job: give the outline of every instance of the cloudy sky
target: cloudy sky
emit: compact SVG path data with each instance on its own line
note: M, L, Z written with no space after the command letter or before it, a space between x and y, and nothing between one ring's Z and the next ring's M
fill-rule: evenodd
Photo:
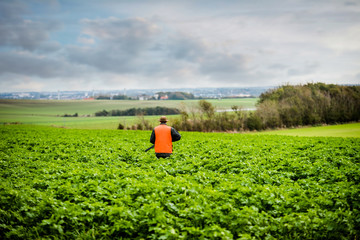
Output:
M294 84L312 82L320 82L340 84L360 84L360 0L354 0L223 0L176 0L172 1L160 0L8 0L0 0L0 92L25 91L87 90L173 88L276 86L287 83Z

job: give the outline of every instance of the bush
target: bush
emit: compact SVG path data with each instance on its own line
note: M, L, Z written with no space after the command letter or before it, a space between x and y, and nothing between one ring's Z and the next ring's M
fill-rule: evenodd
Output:
M117 110L105 111L107 110L100 111L95 113L95 116L127 116L146 115L173 115L181 113L178 109L174 108L161 107L157 106L158 107L146 108L132 108L125 110Z
M245 124L247 129L251 131L255 130L260 131L258 130L262 130L261 118L255 113L251 113L249 117L246 120L246 124Z
M320 83L310 83L305 85L298 85L294 86L288 85L273 89L261 94L257 111L262 118L263 122L265 128L271 128L277 125L282 125L289 127L304 125L311 125L324 123L328 124L335 123L342 123L360 120L360 86L344 86ZM265 113L270 110L274 113L273 115ZM269 102L273 102L271 107L267 106ZM279 119L276 112L279 112Z

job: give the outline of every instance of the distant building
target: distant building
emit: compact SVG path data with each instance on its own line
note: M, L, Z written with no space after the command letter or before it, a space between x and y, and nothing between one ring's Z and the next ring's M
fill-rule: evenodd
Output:
M150 97L147 95L143 94L139 96L138 99L142 101L147 100L149 100Z
M20 98L30 98L31 97L30 93L19 93L18 96Z

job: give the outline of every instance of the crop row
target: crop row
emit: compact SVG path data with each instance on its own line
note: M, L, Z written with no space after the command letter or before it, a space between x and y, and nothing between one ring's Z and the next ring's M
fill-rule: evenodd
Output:
M84 239L190 239L358 239L360 231L360 138L314 138L214 133L182 133L182 140L174 144L174 153L172 157L158 160L152 152L143 152L149 145L150 131L84 130L62 129L26 126L2 126L0 142L0 239L7 239Z

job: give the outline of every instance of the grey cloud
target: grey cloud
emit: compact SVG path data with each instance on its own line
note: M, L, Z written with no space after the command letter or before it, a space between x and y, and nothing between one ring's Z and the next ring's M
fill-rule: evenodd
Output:
M108 19L88 20L81 21L85 24L83 33L97 40L95 45L87 47L69 47L67 53L70 61L91 66L103 71L122 74L133 73L143 77L160 77L176 79L175 74L184 70L189 71L193 74L201 74L207 76L214 76L214 80L218 75L227 76L234 74L243 74L246 62L245 57L240 54L226 54L216 51L208 46L200 39L195 38L182 34L174 33L170 36L163 32L156 25L149 21L144 19L128 19L124 20L113 18Z
M90 20L84 20L82 21L85 25L84 33L92 37L94 37L100 40L103 45L111 44L112 50L126 52L132 54L136 54L142 49L147 46L150 40L158 31L158 27L150 22L140 18L128 19L123 20L115 18L108 18L110 19Z
M48 41L50 42L46 42L42 44L37 47L37 51L41 53L48 53L55 52L61 49L62 49L62 47L60 43L56 42L52 42Z
M49 32L56 30L61 26L57 23L52 21L44 22L39 22L27 19L23 19L21 15L26 12L26 5L16 1L15 2L1 1L0 4L0 46L19 47L23 49L32 51L38 48L44 42L49 39Z
M318 69L319 65L320 64L314 63L311 64L307 63L301 68L292 68L288 69L288 75L291 76L298 76L303 75L310 74L314 72Z
M169 52L169 56L174 58L176 59L192 61L196 61L197 60L206 53L205 45L201 42L198 40L192 39L191 37L181 36L177 36L172 38L171 38L167 48Z
M357 6L358 4L356 2L348 1L349 2L345 2L344 5L349 6Z
M96 49L90 49L86 48L74 47L68 48L68 56L70 61L94 67L102 71L105 71L117 73L127 73L135 71L136 67L134 63L136 61L135 57L125 52L119 51L118 49L114 49L110 46L108 47L103 47Z
M282 70L288 68L288 66L283 64L272 64L268 67L271 69L277 69Z
M169 52L169 56L178 60L185 61L196 66L198 72L202 74L208 75L219 74L219 73L226 74L232 74L243 70L246 62L244 57L240 54L227 54L220 52L214 50L207 46L204 42L199 39L196 39L189 36L181 35L173 36L167 48Z
M1 1L0 4L0 18L1 20L6 19L11 19L9 20L17 19L19 15L26 13L26 6L22 3L18 1Z
M141 60L145 52L150 51L154 43L153 39L158 30L157 26L143 19L128 19L124 20L114 18L93 20L85 20L81 21L86 25L83 33L96 39L97 43L93 46L87 48L75 47L69 47L67 53L70 60L78 63L92 66L101 70L120 73L126 73L134 71L138 68L138 64Z
M200 71L205 74L217 73L221 72L226 73L234 73L240 71L244 69L245 61L244 57L238 54L234 54L230 55L221 53L213 53L211 54L210 54L200 61L201 67L200 66Z
M360 73L359 73L357 74L356 74L355 78L360 81Z
M21 54L13 52L0 52L0 75L9 74L15 74L27 76L34 76L44 78L50 78L63 77L75 75L77 71L74 67L65 62L58 60L51 59L28 54Z

